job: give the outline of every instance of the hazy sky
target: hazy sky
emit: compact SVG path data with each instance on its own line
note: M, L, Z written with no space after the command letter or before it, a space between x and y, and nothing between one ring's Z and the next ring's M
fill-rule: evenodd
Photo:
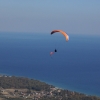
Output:
M67 32L67 33L80 34L100 34L100 0L0 0L0 32L41 32L41 33L45 32L45 33L49 32L54 29L61 29Z

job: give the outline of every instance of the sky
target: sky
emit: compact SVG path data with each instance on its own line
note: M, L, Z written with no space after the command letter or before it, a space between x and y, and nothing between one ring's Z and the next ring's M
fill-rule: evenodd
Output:
M0 32L30 32L35 33L33 32L42 33L48 33L55 29L61 29L71 34L86 34L93 35L91 34L98 35L100 34L100 0L0 0Z

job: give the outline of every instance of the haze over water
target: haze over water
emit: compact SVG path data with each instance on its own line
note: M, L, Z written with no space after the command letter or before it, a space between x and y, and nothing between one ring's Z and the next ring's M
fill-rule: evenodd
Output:
M100 87L99 89L100 82L99 78L100 74L100 46L100 38L99 36L89 35L77 35L69 34L69 42L66 42L64 37L60 34L49 35L51 34L49 33L0 33L0 73L4 74L20 76L23 76L43 81L58 87L87 94L100 96ZM55 48L59 51L56 53L51 57L49 54L52 50L53 52Z

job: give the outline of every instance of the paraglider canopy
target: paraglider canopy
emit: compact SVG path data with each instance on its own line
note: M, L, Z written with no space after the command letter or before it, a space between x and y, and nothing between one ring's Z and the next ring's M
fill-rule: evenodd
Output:
M64 36L66 39L67 42L69 39L69 37L67 33L61 30L53 30L51 33L51 35L57 32L59 32L64 35Z

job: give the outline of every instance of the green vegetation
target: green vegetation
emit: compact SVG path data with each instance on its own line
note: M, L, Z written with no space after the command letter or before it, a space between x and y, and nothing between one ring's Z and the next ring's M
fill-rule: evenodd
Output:
M3 86L1 87L5 89L10 88L16 88L14 89L18 88L23 89L25 88L34 90L39 91L43 90L50 91L50 87L52 87L52 86L47 84L43 82L37 81L39 80L30 79L22 77L17 77L14 76L10 77L0 77L0 86Z
M88 96L84 94L79 93L72 91L60 89L55 87L51 85L49 85L43 82L41 82L37 80L21 77L9 76L8 76L1 76L0 79L0 100L100 100L100 98L95 96Z

